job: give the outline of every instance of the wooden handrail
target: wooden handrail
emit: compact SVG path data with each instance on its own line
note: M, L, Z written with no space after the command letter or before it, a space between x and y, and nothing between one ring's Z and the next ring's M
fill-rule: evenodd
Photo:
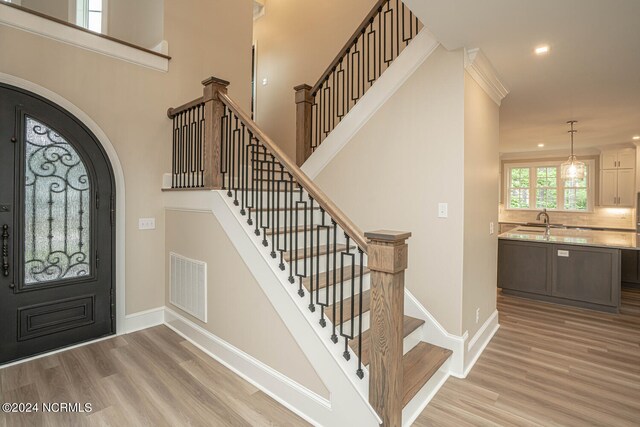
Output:
M378 13L381 8L388 0L378 0L366 17L364 18L362 22L331 63L311 90L312 95L318 91L324 81L336 67L341 60L357 39L359 35L363 32L370 23L370 22Z
M281 149L251 120L250 116L243 111L226 93L219 93L218 97L244 124L251 133L255 136L270 150L273 155L319 205L344 231L366 254L368 247L367 241L363 233L329 198Z
M189 109L202 104L205 102L204 97L201 97L174 108L169 108L167 111L167 116L171 119L175 116Z

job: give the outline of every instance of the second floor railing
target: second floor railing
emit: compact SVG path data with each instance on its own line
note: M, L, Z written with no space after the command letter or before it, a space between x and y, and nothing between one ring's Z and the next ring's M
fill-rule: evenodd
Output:
M313 87L305 84L295 87L297 108L296 137L296 162L299 166L311 155L404 49L423 27L422 23L401 0L379 0L322 75Z

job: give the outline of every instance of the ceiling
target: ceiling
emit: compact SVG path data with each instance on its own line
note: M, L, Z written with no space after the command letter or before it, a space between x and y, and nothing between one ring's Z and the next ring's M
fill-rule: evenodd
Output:
M640 0L404 0L448 50L479 47L490 60L510 92L503 101L500 112L500 152L507 153L567 149L569 142L567 120L577 120L576 150L615 144L631 143L633 135L640 135ZM550 44L550 54L536 57L533 49L540 44ZM546 144L543 149L536 147L541 143Z

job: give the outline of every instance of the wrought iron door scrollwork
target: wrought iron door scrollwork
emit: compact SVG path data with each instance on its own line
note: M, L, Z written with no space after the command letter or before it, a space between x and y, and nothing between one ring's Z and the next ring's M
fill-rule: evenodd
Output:
M78 153L63 137L54 130L30 117L26 117L25 160L25 258L25 285L90 275L90 182L85 165Z
M2 228L2 269L4 278L9 276L9 246L8 248L9 242L9 226L5 223Z

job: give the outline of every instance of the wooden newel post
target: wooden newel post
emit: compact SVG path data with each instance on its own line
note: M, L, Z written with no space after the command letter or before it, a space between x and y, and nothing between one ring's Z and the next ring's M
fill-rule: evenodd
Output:
M311 86L304 84L295 87L296 95L295 94L296 110L296 165L301 166L311 154L311 124L313 100L311 96Z
M403 326L404 304L404 273L407 267L408 249L406 242L412 233L383 230L365 233L368 243L368 266L371 271L371 312L370 331L369 399L372 406L383 420L383 427L398 427L402 426L403 392Z
M205 106L205 120L204 159L205 170L204 175L204 187L210 189L222 189L221 161L221 120L224 114L224 105L218 97L218 93L227 93L227 88L230 82L214 77L210 77L202 82L203 86L203 99Z

